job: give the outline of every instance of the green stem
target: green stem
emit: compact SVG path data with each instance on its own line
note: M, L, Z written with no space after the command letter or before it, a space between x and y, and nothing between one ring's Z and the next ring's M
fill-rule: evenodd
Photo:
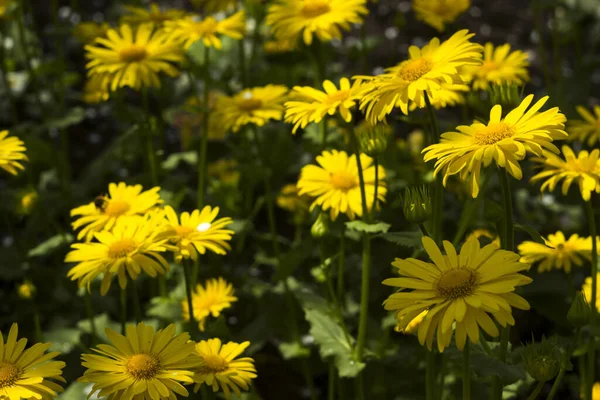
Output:
M557 391L564 376L566 369L567 368L562 367L561 368L557 377L554 382L550 392L546 400L552 400L556 394Z
M480 335L480 343L483 349L489 356L494 357L495 357L495 355L489 344L482 333Z
M190 335L193 340L197 336L199 329L198 323L195 318L194 313L192 291L191 284L190 271L189 260L184 259L182 262L184 273L184 280L186 293L186 297L188 305L188 315L191 327L190 331Z
M435 185L433 190L432 219L432 237L436 243L440 244L442 239L442 228L443 206L443 179L439 173L436 177ZM424 92L424 97L429 118L431 126L431 133L429 143L432 144L439 142L440 138L440 134L438 122L435 115L435 111L426 92Z
M326 75L324 62L323 55L322 42L318 39L313 40L313 46L314 52L313 54L315 62L315 88L321 88Z
M379 163L378 159L375 155L373 158L375 171L374 176L374 194L372 207L371 211L372 215L371 216L371 220L375 220L377 210L378 194L378 185L379 173L378 169L379 167Z
M589 399L592 399L592 395L593 385L595 381L595 369L596 365L595 352L595 336L597 320L597 273L598 261L597 238L597 230L594 210L592 202L592 197L590 200L586 202L586 208L590 234L592 242L591 263L591 276L592 282L591 295L591 299L590 303L592 308L590 323L590 328L591 332L589 341L588 358L588 377L586 389Z
M534 400L537 398L541 391L545 383L546 382L538 382L534 390L530 395L528 398L528 400Z
M421 223L419 224L418 224L421 231L424 237L425 236L430 236L425 226L423 226L425 225Z
M143 108L146 118L146 129L141 130L146 146L147 155L148 159L148 166L150 170L151 177L153 186L158 186L158 169L156 163L156 153L154 145L154 138L153 125L151 120L152 118L149 108L149 99L147 87L142 90L142 102Z
M245 43L244 39L238 41L238 53L239 59L240 77L243 89L244 88L246 88L248 84L247 71L246 62L245 47Z
M7 79L8 67L6 61L6 55L5 46L1 44L0 49L0 64L2 83L5 88L5 91L11 112L12 122L13 126L18 124L18 112L8 78ZM2 41L4 41L5 35L5 30L3 24L0 34L1 32Z
M343 227L340 236L340 253L338 261L337 280L337 297L340 303L341 307L343 311L344 297L344 288L345 284L344 280L345 270L345 230Z
M126 329L127 313L127 295L126 288L120 288L120 297L121 319L121 332L124 336L125 334Z
M167 291L166 278L164 275L160 275L158 278L158 284L160 297L165 298L167 297Z
M42 115L46 113L41 100L37 77L32 65L32 58L30 52L29 46L26 42L25 33L24 23L25 15L24 11L25 1L23 0L19 7L20 11L19 16L17 19L17 27L18 31L19 39L25 60L26 68L33 88L35 101L38 108Z
M442 352L439 356L440 360L439 377L438 391L435 394L435 399L438 400L442 400L444 392L445 378L446 362L446 358L445 358L443 353Z
M90 323L91 335L91 342L90 347L97 342L98 337L96 327L92 302L91 298L91 294L86 290L84 297L85 306L88 319Z
M425 348L426 354L426 392L425 390L426 396L426 400L434 400L435 390L435 353Z
M131 293L133 301L134 314L136 319L137 324L143 320L143 319L140 302L139 299L134 279L131 282Z
M43 340L43 335L41 327L40 316L39 310L36 304L32 299L31 302L33 311L34 327L35 327L36 337L38 341L38 343L43 343L44 339Z
M205 181L207 158L207 150L209 131L210 105L210 89L211 85L210 72L210 48L205 45L204 52L204 98L203 105L205 109L205 112L203 120L203 129L198 156L198 184L197 193L198 209L200 209L204 206L205 186Z
M335 396L336 376L336 369L335 365L332 361L329 363L328 380L328 400L335 400Z
M463 351L463 372L462 376L463 384L463 389L462 396L463 400L471 400L471 374L470 351L470 344L467 338Z

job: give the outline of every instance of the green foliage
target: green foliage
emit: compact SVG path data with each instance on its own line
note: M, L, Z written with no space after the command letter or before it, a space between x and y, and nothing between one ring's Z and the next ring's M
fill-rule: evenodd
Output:
M346 227L350 230L361 232L374 234L381 233L386 233L392 225L384 222L377 222L369 224L361 220L354 220L356 221L347 222Z
M60 234L52 237L44 241L29 251L28 254L29 257L34 257L45 256L53 252L58 249L71 243L74 239L73 235L69 234Z

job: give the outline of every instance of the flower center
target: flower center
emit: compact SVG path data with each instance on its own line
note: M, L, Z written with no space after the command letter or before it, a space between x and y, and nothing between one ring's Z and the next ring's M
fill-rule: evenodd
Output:
M242 96L242 98L237 103L239 109L243 112L251 112L261 108L262 106L262 101L259 99L253 98L251 94L247 93Z
M160 368L160 364L158 360L155 356L148 354L141 353L133 355L128 361L126 365L126 369L128 373L136 379L145 379L145 380L153 378L159 372Z
M123 200L117 199L109 200L104 210L105 214L111 217L118 217L124 214L129 211L130 207L129 203Z
M346 100L348 98L350 90L341 90L337 92L332 94L329 94L327 100L326 98L326 102L330 104L338 102L342 102Z
M404 80L411 82L415 81L420 78L431 70L433 63L429 60L425 58L421 58L419 59L410 60L404 62L398 72L398 76Z
M330 174L330 181L333 187L342 191L346 192L358 185L356 177L350 173L346 171L338 171Z
M563 252L565 248L564 244L561 243L557 245L556 248L557 250L562 252L562 250Z
M9 387L15 384L15 383L19 378L21 374L21 370L15 365L11 363L1 362L0 365L0 389L5 389L3 388Z
M185 226L176 226L175 229L176 234L181 238L185 238L191 233L194 231L193 228L192 228Z
M216 19L212 17L207 17L206 19L199 23L195 25L195 31L199 34L203 36L207 36L211 35L215 33L218 26L218 23Z
M497 69L498 69L498 65L495 61L487 60L483 62L483 63L479 68L479 74L484 76Z
M438 280L435 285L435 290L437 295L449 299L456 299L470 295L473 291L477 282L477 275L472 269L466 268L457 268L446 271Z
M217 354L209 354L203 356L204 364L205 369L211 372L221 372L227 370L228 366L226 359Z
M130 47L126 47L120 50L119 53L120 60L127 63L138 62L146 58L147 54L146 48L143 46L133 45L128 46Z
M109 257L115 259L127 257L129 254L137 249L137 243L133 239L129 238L124 238L110 244L108 252Z
M500 122L501 123L491 124L483 128L479 131L474 134L473 139L474 143L479 146L492 145L497 143L504 139L512 137L515 133L514 128L506 123Z
M302 9L302 13L305 17L310 18L314 18L331 11L330 5L328 0L305 0Z

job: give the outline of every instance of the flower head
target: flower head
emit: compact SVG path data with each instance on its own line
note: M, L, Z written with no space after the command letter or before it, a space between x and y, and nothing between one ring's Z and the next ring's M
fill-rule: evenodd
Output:
M593 114L589 110L582 106L577 106L576 109L579 114L584 120L576 120L578 119L569 120L568 126L569 134L569 140L578 140L582 142L586 142L590 146L594 146L596 142L600 142L600 104L593 107Z
M445 30L447 24L454 22L458 16L465 12L471 5L471 0L413 0L412 7L415 12L417 19L424 21L427 24L441 32Z
M5 342L4 337L0 331L0 380L0 398L8 400L29 399L50 400L55 398L63 389L59 384L53 381L65 382L62 373L65 363L61 361L50 361L61 353L57 352L44 353L49 349L52 343L37 343L25 350L27 339L23 338L18 341L18 326L15 322L11 327Z
M542 157L544 149L557 153L560 151L551 141L566 138L567 134L563 130L565 118L557 107L542 112L538 112L548 99L547 95L529 108L534 96L529 94L518 106L502 118L502 106L496 105L492 108L488 125L477 122L469 126L457 126L458 132L447 132L442 135L440 143L431 145L423 150L425 162L436 159L434 175L443 172L445 185L448 177L457 174L465 181L468 177L473 197L477 197L479 192L479 179L481 166L488 167L493 161L500 167L505 168L515 179L522 179L522 172L519 163L529 152Z
M480 66L469 67L465 68L465 74L469 76L468 80L473 80L473 89L487 89L490 84L500 85L505 84L510 84L521 85L529 80L529 74L527 68L529 65L527 53L517 50L510 52L511 48L510 44L504 44L494 48L494 44L487 42L484 47L484 53L483 62Z
M420 343L431 349L436 332L438 349L441 353L451 342L454 322L456 327L455 339L457 347L462 350L467 338L474 343L479 343L479 327L492 337L499 336L499 331L491 316L502 326L513 325L512 307L526 310L530 308L526 300L514 293L516 287L530 283L532 279L519 273L528 270L529 265L519 262L519 255L507 250L500 250L493 243L481 248L477 239L469 239L458 253L452 244L447 241L442 242L447 255L442 254L439 248L431 238L423 236L422 243L432 262L425 262L414 259L396 259L393 263L401 277L386 279L383 284L400 288L402 291L393 294L384 302L385 310L397 311L396 318L400 323L397 329L403 329L416 317L426 310L427 314L419 325L417 334Z
M96 74L88 78L85 84L83 91L83 101L88 104L95 104L103 102L108 100L110 96L109 88L111 81L110 75L106 74Z
M268 40L264 42L263 47L264 52L268 54L277 54L288 53L293 51L297 49L297 44L296 40L286 39L271 39L273 40Z
M240 172L239 168L238 163L235 159L223 158L224 159L219 159L209 164L207 168L207 172L210 177L215 179L218 183L226 186L237 187L240 177Z
M22 163L23 161L27 161L28 159L25 153L26 149L23 142L18 137L8 137L9 132L6 130L0 132L0 169L3 169L13 175L17 175L19 170L24 170Z
M497 246L497 247L501 247L500 237L496 234L486 229L474 229L468 236L466 240L467 241L472 238L478 239L480 243L484 244L491 243ZM481 238L484 238L484 241L482 242Z
M236 40L242 39L246 28L245 15L244 11L240 11L229 17L219 21L211 16L201 19L196 16L190 16L165 23L165 29L171 40L182 43L186 50L190 48L192 44L201 40L204 46L218 49L222 49L221 35L229 37Z
M34 298L37 291L36 287L35 286L31 281L27 280L26 281L22 283L17 286L17 293L19 297L20 298L26 300L30 300Z
M428 310L425 310L415 317L407 324L401 320L397 320L397 324L394 328L395 331L407 334L412 334L417 333L418 328L420 324L428 313ZM399 314L396 314L397 319Z
M109 24L105 22L101 23L90 21L86 22L82 22L75 26L73 30L73 34L81 43L88 44L93 42L98 38L106 37L107 32L110 28Z
M149 9L141 7L125 6L125 9L131 14L127 14L122 17L122 23L128 23L133 25L145 23L150 23L161 26L164 22L174 20L182 17L185 15L185 11L177 9L162 9L158 4L153 2L149 5Z
M232 303L238 300L234 295L234 289L232 284L227 282L221 277L217 279L210 279L206 281L205 286L198 284L195 291L192 294L192 300L193 314L197 322L198 320L200 330L204 332L206 321L210 315L217 318L224 309L231 307ZM186 298L181 302L183 319L189 322L189 306Z
M233 342L229 342L223 345L220 339L216 338L215 339L203 340L196 344L196 352L202 359L201 363L194 376L194 382L196 382L195 391L197 391L202 384L210 385L215 393L221 389L224 393L226 399L230 399L231 391L240 396L240 389L249 390L249 385L252 379L257 377L254 365L254 359L247 357L237 358L250 344L250 342L244 342L240 344Z
M585 300L589 303L592 308L593 312L596 310L600 310L600 291L597 287L596 294L596 305L592 304L592 278L588 276L582 286L582 290L585 296ZM600 271L597 274L597 279L600 279Z
M550 234L545 240L545 244L529 241L525 241L518 246L518 250L521 255L521 262L532 264L539 263L538 272L550 271L554 269L563 269L566 273L570 273L573 265L582 266L584 259L591 260L591 255L592 241L591 237L586 238L580 237L576 234L571 235L567 240L562 232L559 231L554 234Z

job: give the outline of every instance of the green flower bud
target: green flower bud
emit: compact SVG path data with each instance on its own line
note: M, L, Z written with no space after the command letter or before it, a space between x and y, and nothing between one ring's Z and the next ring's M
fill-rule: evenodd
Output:
M329 231L330 226L330 222L329 215L325 213L321 213L313 224L311 228L311 235L315 238L320 238L326 235Z
M576 328L580 328L585 325L589 323L591 317L592 311L590 305L587 301L582 291L579 291L576 295L567 314L567 319L571 325L572 325Z
M544 382L551 380L557 375L560 369L562 357L555 340L542 337L542 341L539 343L532 342L525 347L523 353L523 359L526 371L537 381Z
M415 187L406 189L403 201L403 209L405 217L409 222L420 224L426 222L431 217L432 209L431 199L427 187L423 186L424 187Z
M357 134L361 152L370 156L374 157L382 153L386 150L388 143L388 139L391 135L393 131L390 126L383 124L372 125L366 122L357 128L356 133Z
M500 104L503 108L512 109L517 107L521 102L520 87L514 84L499 84L501 85L492 84L488 89L488 94L492 105Z

